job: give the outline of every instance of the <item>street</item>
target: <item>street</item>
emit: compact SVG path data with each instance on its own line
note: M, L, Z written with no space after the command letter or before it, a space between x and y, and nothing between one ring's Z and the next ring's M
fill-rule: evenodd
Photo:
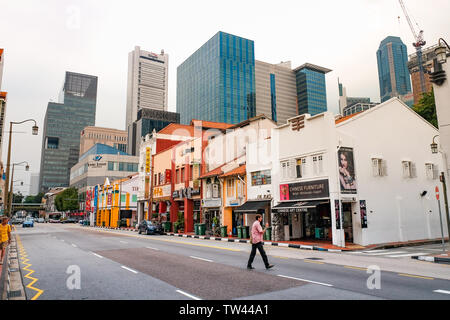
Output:
M246 265L251 247L249 244L154 235L140 235L131 231L101 229L74 225L50 224L35 224L34 228L24 228L17 226L14 233L18 242L20 266L28 300L83 300L87 299L114 300L118 299L131 300L300 300L315 299L326 300L335 299L358 300L387 299L413 299L450 300L450 265L437 264L414 260L408 256L389 258L374 254L322 252L279 247L265 246L270 262L276 266L267 271L258 252L253 265L255 270L247 270ZM31 280L27 275L37 280L29 287ZM22 268L34 271L31 275ZM381 271L377 279L377 267Z

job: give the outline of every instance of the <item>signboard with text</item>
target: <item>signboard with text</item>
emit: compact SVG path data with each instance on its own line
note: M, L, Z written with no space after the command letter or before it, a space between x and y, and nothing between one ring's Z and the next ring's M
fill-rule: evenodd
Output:
M280 185L280 201L298 200L311 199L325 198L329 197L329 188L328 179L323 179L325 180L320 180L305 182L290 184L286 184Z

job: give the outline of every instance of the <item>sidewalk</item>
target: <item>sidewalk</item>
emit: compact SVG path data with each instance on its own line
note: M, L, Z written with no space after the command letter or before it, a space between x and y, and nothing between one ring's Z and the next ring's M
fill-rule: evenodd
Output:
M441 239L423 240L419 240L404 242L396 242L372 245L364 246L352 243L347 243L345 248L333 245L332 245L330 241L319 240L297 241L271 241L265 240L264 244L268 245L293 248L299 249L310 250L337 252L358 251L393 248L407 246L412 246L441 243ZM195 233L179 233L167 232L166 235L170 236L192 238L208 240L212 240L232 242L249 243L249 239L242 239L235 237L224 237L206 236L195 235ZM131 231L137 232L138 230L134 228L122 228L100 227L94 226L98 228ZM448 238L446 238L447 242Z
M450 252L448 249L446 252L439 254L433 254L425 256L412 256L411 258L413 259L430 262L446 264L450 264Z

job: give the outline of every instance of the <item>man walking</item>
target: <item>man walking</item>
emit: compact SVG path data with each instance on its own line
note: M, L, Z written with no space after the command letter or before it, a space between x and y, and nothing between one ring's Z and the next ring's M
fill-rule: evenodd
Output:
M7 216L2 218L2 222L0 225L0 246L1 252L0 265L4 264L3 263L3 259L7 245L10 244L11 240L11 227L8 223L7 225L8 220Z
M269 264L268 259L263 247L263 235L269 225L268 222L263 230L261 226L262 216L257 214L256 220L253 224L251 230L251 236L252 250L247 265L247 269L255 269L252 266L253 261L256 254L256 250L258 249L261 255L265 265L266 269L271 269L274 265Z

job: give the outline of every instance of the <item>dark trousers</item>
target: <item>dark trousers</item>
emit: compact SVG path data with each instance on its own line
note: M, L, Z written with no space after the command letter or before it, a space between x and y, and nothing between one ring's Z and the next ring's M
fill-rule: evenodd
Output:
M269 264L267 256L263 247L263 242L258 242L260 243L252 244L252 249L248 262L247 266L250 267L251 267L256 254L256 250L258 249L261 255L263 260L266 267L270 265Z

